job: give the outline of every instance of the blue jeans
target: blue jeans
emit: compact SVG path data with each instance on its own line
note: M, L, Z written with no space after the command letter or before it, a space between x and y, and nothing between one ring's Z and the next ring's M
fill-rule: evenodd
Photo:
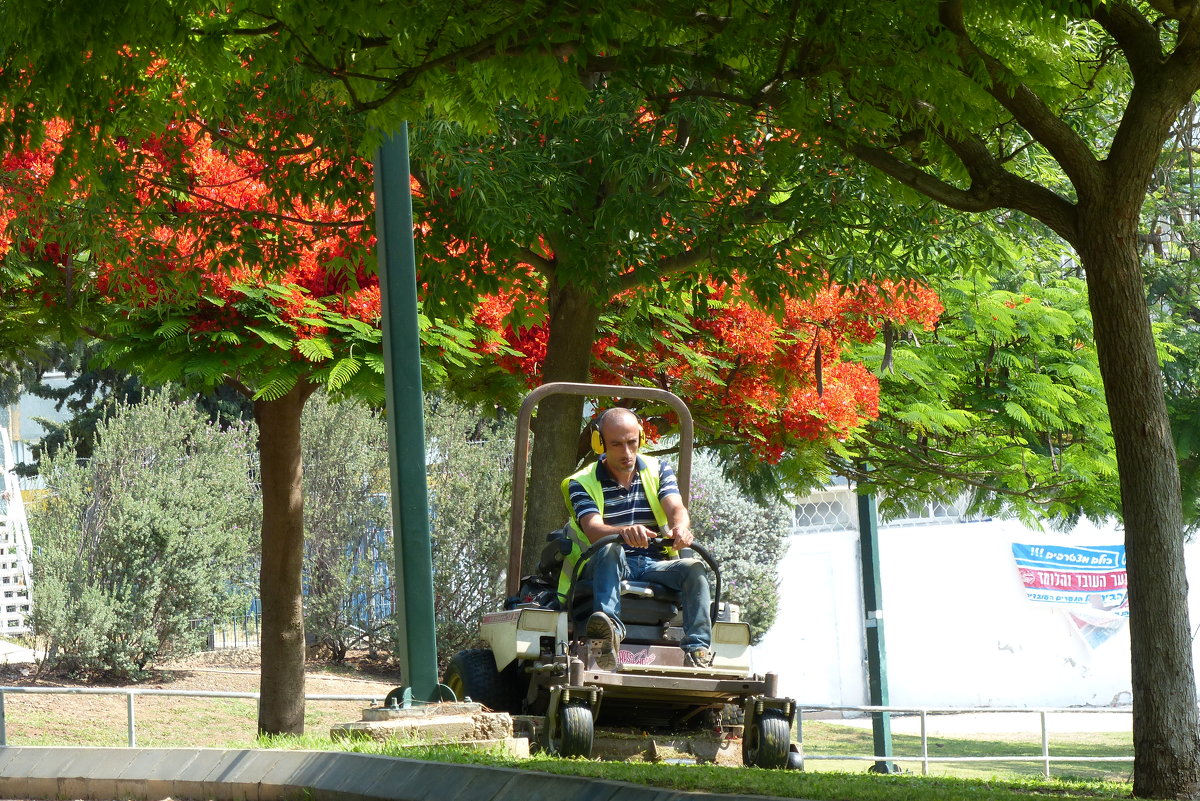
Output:
M710 590L706 567L702 560L694 558L655 560L645 556L629 556L618 542L603 548L592 557L584 567L582 577L593 581L593 611L602 611L613 620L623 639L626 629L621 621L620 581L627 580L658 584L681 594L684 638L680 646L686 651L711 647Z

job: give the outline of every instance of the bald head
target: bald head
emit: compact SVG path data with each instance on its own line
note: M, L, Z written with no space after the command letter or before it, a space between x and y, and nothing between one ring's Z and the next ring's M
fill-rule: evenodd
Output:
M630 410L624 407L613 407L603 412L597 425L603 440L607 441L609 432L633 426L640 436L642 426L639 417Z

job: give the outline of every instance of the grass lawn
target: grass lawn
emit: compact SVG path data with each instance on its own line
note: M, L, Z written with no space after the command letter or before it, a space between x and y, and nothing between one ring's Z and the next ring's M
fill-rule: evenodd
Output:
M1130 796L1129 764L1057 763L1052 766L1054 780L1043 780L1041 762L931 763L929 776L921 776L920 737L893 733L894 750L903 775L880 775L867 772L870 762L808 759L805 771L770 771L740 767L564 760L541 756L524 760L443 747L405 748L397 744L335 743L326 736L333 724L359 720L365 701L313 701L306 706L306 727L311 736L261 742L255 737L256 713L254 700L226 698L156 697L141 695L135 701L137 740L142 747L295 748L359 751L430 760L474 763L631 782L668 788L835 801L938 801L963 798L1029 801L1031 794L1068 798L1125 798ZM126 745L126 697L12 694L5 697L6 728L9 745L59 745L120 746ZM258 686L257 664L214 664L198 661L158 672L135 688L253 692ZM1040 755L1040 734L1034 731L1022 734L930 736L930 756L971 756ZM387 672L373 672L316 664L308 677L309 693L363 695L381 698L399 682ZM821 721L804 722L804 748L808 755L869 754L872 749L871 730ZM1133 753L1129 733L1052 734L1051 755L1113 755ZM34 677L18 666L0 667L0 686L90 686L64 677Z
M353 751L427 760L487 765L635 783L681 790L811 799L815 801L947 801L963 799L987 799L991 801L1029 801L1031 796L1042 795L1059 799L1092 799L1127 798L1131 793L1131 785L1119 782L1029 778L969 778L907 774L882 775L865 772L861 767L856 773L832 770L810 771L773 771L754 768L555 759L542 756L524 760L448 747L406 747L391 743L333 741L316 737L293 738L285 737L263 741L266 747Z
M955 737L929 735L929 775L981 778L1002 777L1015 778L1040 777L1043 773L1040 733L1034 731L1026 733L1004 733ZM1076 779L1126 782L1131 778L1132 762L1056 762L1055 757L1087 757L1133 755L1131 732L1077 732L1068 734L1050 733L1051 776ZM861 755L873 753L872 730L818 721L805 721L802 729L806 771L847 771L864 770L872 763L862 761L810 758L814 756ZM900 769L914 773L922 773L920 736L892 733L893 754ZM936 762L941 757L987 757L989 762ZM1000 761L996 758L1015 755L1037 757L1036 761Z

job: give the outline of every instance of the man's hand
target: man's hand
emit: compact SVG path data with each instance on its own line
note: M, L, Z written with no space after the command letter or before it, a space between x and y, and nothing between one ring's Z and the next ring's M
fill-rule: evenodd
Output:
M677 550L689 547L694 543L694 536L690 528L681 526L668 531L672 541L672 547Z
M650 539L656 536L654 532L646 526L639 524L621 527L619 534L624 543L632 547L643 548L648 548Z

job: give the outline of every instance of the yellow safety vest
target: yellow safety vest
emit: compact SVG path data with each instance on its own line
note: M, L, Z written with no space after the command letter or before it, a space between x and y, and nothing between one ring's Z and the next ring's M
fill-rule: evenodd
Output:
M604 495L600 480L596 474L600 462L596 461L561 481L561 489L569 514L571 550L564 558L559 578L557 592L560 602L565 604L570 590L571 579L581 554L592 545L575 518L574 508L571 502L569 485L571 481L578 481L596 505L602 520L604 512ZM643 464L639 474L643 488L660 531L667 526L668 521L658 496L660 486L659 481L660 463L654 457L638 455ZM668 558L676 558L678 554L674 549L669 547L664 550Z

